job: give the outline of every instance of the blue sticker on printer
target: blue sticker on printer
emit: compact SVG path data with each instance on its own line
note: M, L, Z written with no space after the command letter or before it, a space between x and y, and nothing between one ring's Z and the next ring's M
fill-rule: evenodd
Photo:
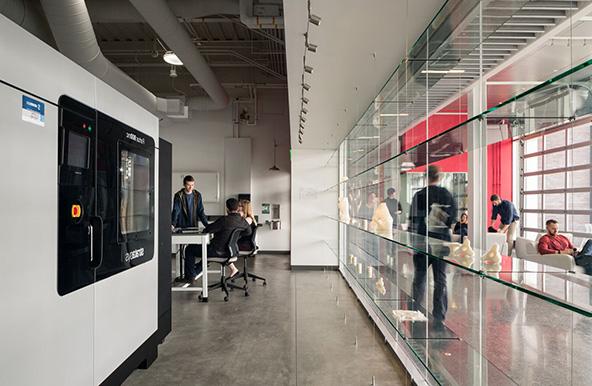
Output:
M22 98L22 120L40 126L45 127L45 104L42 102L30 97L23 95Z

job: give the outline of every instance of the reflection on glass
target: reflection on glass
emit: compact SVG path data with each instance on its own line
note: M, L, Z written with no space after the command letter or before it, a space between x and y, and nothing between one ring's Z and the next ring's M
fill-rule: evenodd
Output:
M127 150L121 150L120 156L120 234L125 235L149 230L150 226L150 171L149 158L143 156Z

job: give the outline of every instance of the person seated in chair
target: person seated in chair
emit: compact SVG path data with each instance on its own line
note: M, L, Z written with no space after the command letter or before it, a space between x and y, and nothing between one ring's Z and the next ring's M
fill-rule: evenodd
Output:
M576 265L584 267L585 273L592 276L592 240L588 240L581 251L579 253L574 247L572 243L566 236L559 234L558 229L558 220L550 219L546 221L547 233L540 238L538 244L538 251L541 255L556 254L564 254L574 256Z
M240 200L239 205L239 212L240 214L250 226L252 230L257 227L257 223L254 215L251 202L248 200ZM242 251L249 251L257 247L252 244L251 235L247 235L241 237L238 242L239 250Z
M205 227L202 233L213 233L213 237L208 245L208 256L228 256L227 245L234 230L239 229L243 230L242 236L249 236L252 232L250 225L239 213L239 202L236 198L231 198L226 201L227 215L222 217ZM193 255L201 258L201 247L194 245L189 245L187 249L194 247ZM229 266L231 270L229 278L232 278L238 274L239 271L232 262ZM196 274L193 279L194 280L197 275L202 272L202 264L200 260L196 267ZM186 261L186 267L190 264L196 263Z
M468 214L467 212L463 212L460 217L460 221L456 223L453 230L453 234L460 235L460 241L461 243L465 240L463 239L468 236Z

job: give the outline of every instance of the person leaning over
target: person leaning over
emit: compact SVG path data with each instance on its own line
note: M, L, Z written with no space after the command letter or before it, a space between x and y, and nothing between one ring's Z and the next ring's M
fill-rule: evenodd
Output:
M513 203L507 200L502 200L499 195L494 194L489 198L493 206L492 211L491 223L490 227L494 226L498 216L500 216L501 224L497 232L506 234L506 239L508 247L508 255L511 256L513 251L514 242L519 223L520 218L517 210Z

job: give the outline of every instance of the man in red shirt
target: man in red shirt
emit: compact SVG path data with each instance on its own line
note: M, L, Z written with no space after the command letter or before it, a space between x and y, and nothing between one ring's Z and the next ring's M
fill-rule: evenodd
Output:
M551 219L546 222L547 234L543 235L539 240L538 245L538 250L541 255L554 254L564 254L574 256L577 265L584 267L586 274L592 275L592 240L588 240L583 249L579 254L575 248L574 249L572 242L566 237L558 233L558 221Z

